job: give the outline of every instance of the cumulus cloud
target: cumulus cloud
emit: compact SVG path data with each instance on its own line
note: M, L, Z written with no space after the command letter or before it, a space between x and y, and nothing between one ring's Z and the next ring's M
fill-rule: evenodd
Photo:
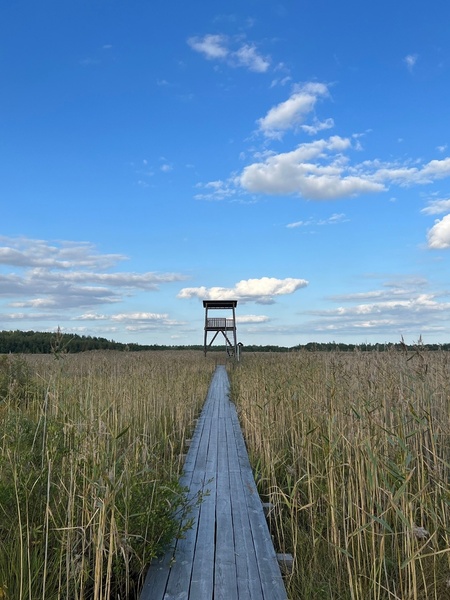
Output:
M265 115L257 121L258 131L264 135L265 143L263 150L252 149L253 160L239 172L232 173L227 179L198 184L202 190L194 197L205 200L218 200L243 199L250 194L254 201L258 194L281 196L295 195L305 199L318 200L330 200L367 194L386 192L393 186L407 187L430 184L436 181L450 176L450 157L425 161L409 159L386 162L378 159L355 162L351 160L351 153L363 151L362 134L356 133L346 137L336 135L299 144L293 149L279 152L269 149L268 144L273 140L280 140L287 131L304 132L310 135L315 135L334 126L334 119L319 120L314 113L318 100L329 98L329 85L319 82L308 82L294 87L288 98L269 109ZM433 204L423 211L429 214L438 208L438 204Z
M352 175L345 172L345 162L341 160L341 153L351 147L351 139L333 136L326 140L319 140L309 143L302 144L293 151L271 156L262 162L257 162L245 167L239 178L240 186L250 192L278 195L299 195L305 198L316 199L329 199L360 194L384 191L385 187L382 183L375 181L370 177L365 177L361 175Z
M400 165L396 163L380 163L380 161L367 161L351 166L345 153L354 148L350 139L337 136L301 144L293 151L276 154L272 154L263 160L249 165L234 179L245 191L270 195L297 195L307 199L324 200L387 191L392 184L404 187L429 184L437 180L450 176L450 158L439 160L433 160L418 166Z
M258 279L241 280L232 288L215 287L209 288L204 287L190 288L183 288L178 295L179 298L196 298L210 300L236 299L242 302L255 302L261 304L270 304L274 302L274 297L287 294L291 294L300 289L308 285L308 280L291 278L281 279L266 277Z
M258 120L259 129L266 137L279 138L284 131L295 128L303 122L306 117L313 109L318 99L328 95L328 88L326 84L311 82L297 88L289 98L270 109L264 117Z
M432 249L445 249L450 248L450 213L440 220L436 220L435 224L428 232L427 239L428 243L428 247Z
M226 62L231 67L244 67L253 72L262 73L266 72L270 66L270 59L261 55L254 44L246 43L242 43L241 38L231 38L222 34L207 34L203 36L193 36L187 39L188 45L195 51L203 55L206 59Z

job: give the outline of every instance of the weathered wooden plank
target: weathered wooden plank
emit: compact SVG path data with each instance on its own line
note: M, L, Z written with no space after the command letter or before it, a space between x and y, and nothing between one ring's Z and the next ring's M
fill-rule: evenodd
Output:
M245 443L235 407L231 404L230 408L234 435L239 461L241 477L246 494L247 508L258 565L264 597L270 600L285 600L287 597L280 569L277 561L276 554L268 528L264 513L251 468Z
M286 600L287 597L280 569L277 560L275 551L264 515L260 498L257 491L253 476L242 470L241 475L244 487L247 491L246 496L247 506L253 541L258 562L258 567L264 596L263 597L268 600Z
M210 473L217 473L218 448L218 440L219 422L219 418L215 417L210 419L210 436L209 436L205 470Z
M258 562L253 540L243 485L242 479L239 471L233 470L230 473L230 484L232 515L235 542L238 592L239 600L263 600L263 594L258 566Z
M143 588L139 600L169 600L170 596L166 593L170 576L173 576L173 566L180 557L183 552L183 547L191 542L195 546L198 516L198 508L196 501L198 487L193 479L193 472L188 472L183 474L179 481L180 486L190 488L187 497L192 504L192 511L186 518L193 518L193 527L186 533L186 540L176 539L162 558L152 561L148 570ZM181 526L185 523L181 522Z
M204 499L200 507L197 540L195 549L190 587L190 599L213 599L214 579L215 532L216 506L216 472L212 473L206 473L210 493Z
M225 417L219 419L218 426L218 437L217 460L217 470L219 473L224 472L229 470L229 457L228 455L229 451L226 432L227 422L230 420Z
M236 554L231 504L230 482L228 468L217 473L217 490L216 535L215 571L214 588L214 600L238 600L238 591L236 561Z
M152 561L147 572L144 584L140 596L140 600L161 600L164 598L167 584L170 572L170 567L173 554L173 550L167 553L162 559Z
M173 564L171 568L164 598L166 600L172 599L183 600L189 598L189 589L197 540L200 508L197 504L189 516L194 518L194 525L191 529L187 531L183 538L178 540L175 550ZM190 488L191 494L196 497L198 493L203 493L208 489L202 477L196 472L192 479Z
M228 467L229 471L235 471L239 472L241 468L239 455L235 437L234 425L231 413L226 422L226 437L227 441L228 461Z
M205 472L208 458L209 441L211 433L212 418L205 418L204 421L202 435L200 440L195 458L194 469L196 470Z
M197 424L193 435L191 441L187 454L183 467L183 473L194 470L201 441L203 435L203 431L205 426L205 418L201 418L197 420Z

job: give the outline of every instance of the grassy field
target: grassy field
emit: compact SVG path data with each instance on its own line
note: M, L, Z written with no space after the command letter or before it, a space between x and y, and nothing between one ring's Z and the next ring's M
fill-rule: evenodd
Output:
M232 371L232 394L237 405L262 495L273 504L271 524L279 551L292 553L295 560L294 570L288 582L291 599L413 600L450 598L450 353L423 353L419 347L416 352L357 353L299 353L244 356L242 363Z
M130 599L135 597L146 565L176 533L175 515L188 509L183 492L177 485L186 437L190 436L194 423L205 398L214 364L200 353L167 352L137 353L93 352L63 356L56 360L54 356L0 356L0 600L50 600L57 599L84 600Z
M416 352L308 352L244 354L240 365L228 364L233 398L236 402L262 497L272 503L270 523L278 551L292 553L296 562L287 583L291 600L413 600L450 598L450 353L426 353L419 348ZM206 396L207 388L218 357L215 353L167 352L101 352L48 356L0 356L0 600L130 600L136 597L146 566L176 532L174 516L190 509L177 483L185 444Z

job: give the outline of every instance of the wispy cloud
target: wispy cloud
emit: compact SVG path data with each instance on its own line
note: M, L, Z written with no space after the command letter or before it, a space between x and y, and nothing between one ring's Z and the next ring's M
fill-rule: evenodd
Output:
M381 334L385 333L388 340L392 340L393 335L399 337L403 333L409 333L418 337L421 333L428 331L438 331L444 328L450 306L450 302L442 302L439 298L440 294L436 292L432 293L426 291L427 282L416 283L404 281L400 286L385 285L383 289L344 296L334 297L334 302L342 301L352 306L341 305L335 308L320 310L306 311L310 315L317 318L307 324L311 331L329 333L335 332L368 335Z
M228 45L229 41L227 36L220 34L207 34L202 37L196 36L191 37L187 39L188 44L192 49L201 54L206 58L210 60L225 59L229 54Z
M429 201L427 206L421 210L422 213L430 215L441 214L445 213L450 212L450 199L434 199Z
M208 288L204 287L190 288L183 288L178 295L179 298L194 298L214 300L229 299L234 299L244 302L254 302L260 304L273 304L275 296L290 294L308 285L308 280L292 278L280 279L270 277L263 277L259 279L240 280L233 288L216 287Z
M288 228L297 228L302 227L317 226L334 225L348 221L344 213L334 213L329 217L325 219L312 219L298 221L290 223L285 226Z
M412 72L416 64L418 59L418 55L416 54L408 54L404 59L404 61L409 71Z
M87 268L105 269L127 259L126 255L116 254L100 254L92 243L85 242L60 241L52 243L47 241L20 237L14 238L0 235L0 264L19 267L40 267L56 269Z
M238 324L248 324L261 323L265 323L270 321L270 317L263 315L239 315L235 317Z
M255 44L243 42L241 37L232 38L223 34L207 34L203 36L193 36L187 39L188 45L195 51L201 54L208 60L219 61L225 62L229 67L244 67L253 72L264 73L270 68L270 59L264 56L259 53Z
M51 243L41 240L0 237L0 262L6 271L0 275L0 292L3 298L14 298L10 306L17 308L46 308L50 309L61 308L70 309L122 302L124 298L138 291L157 291L161 285L183 281L187 278L179 273L135 272L114 270L120 262L126 259L125 255L113 254L102 254L90 243L77 243L64 241Z
M324 121L319 121L315 118L312 125L307 125L303 124L301 127L303 131L304 131L310 135L315 135L319 132L325 130L330 129L334 127L334 121L332 118L328 118Z

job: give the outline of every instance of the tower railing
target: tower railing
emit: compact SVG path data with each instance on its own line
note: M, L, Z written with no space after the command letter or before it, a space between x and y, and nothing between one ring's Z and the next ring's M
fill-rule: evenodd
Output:
M234 319L222 318L207 318L206 325L207 329L215 330L219 330L224 329L231 330L235 328L235 323Z

